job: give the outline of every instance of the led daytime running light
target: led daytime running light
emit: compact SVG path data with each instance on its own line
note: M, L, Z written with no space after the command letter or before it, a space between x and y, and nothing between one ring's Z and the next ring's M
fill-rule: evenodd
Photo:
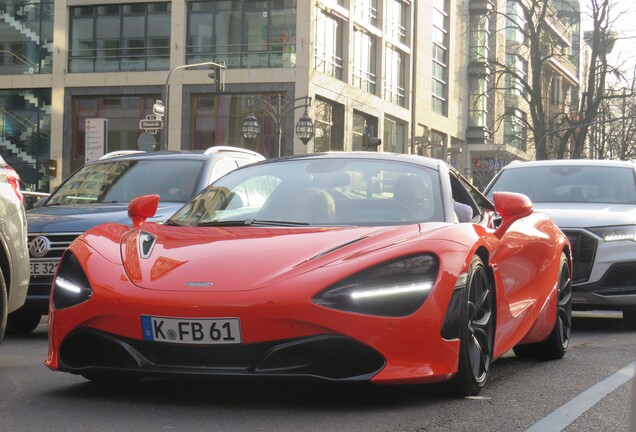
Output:
M357 300L373 298L378 298L410 293L421 292L427 292L432 288L433 284L429 282L430 283L415 283L407 285L398 286L376 289L370 289L351 292L350 296L353 300Z
M55 282L57 287L58 287L75 294L79 294L82 292L82 288L79 286L71 282L60 277L57 277Z

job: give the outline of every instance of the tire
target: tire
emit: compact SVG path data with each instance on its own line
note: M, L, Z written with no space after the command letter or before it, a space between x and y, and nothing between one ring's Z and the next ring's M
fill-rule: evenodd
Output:
M636 310L624 310L623 313L623 323L626 328L630 330L636 330Z
M460 349L458 365L458 372L450 383L453 393L459 396L473 396L479 394L486 383L493 354L495 327L495 303L494 292L482 261L478 256L474 256L470 266L467 284L462 295L461 325L460 334Z
M0 268L0 343L3 339L6 331L7 326L8 312L8 295L5 281L4 276Z
M515 346L513 349L517 357L524 358L532 358L548 360L554 360L562 358L565 355L569 342L572 325L571 311L572 313L570 267L565 255L561 254L557 297L558 301L556 322L549 336L545 341L534 343Z
M42 317L42 314L36 311L21 308L8 315L7 328L7 334L16 335L25 335L29 334L36 329L40 322Z

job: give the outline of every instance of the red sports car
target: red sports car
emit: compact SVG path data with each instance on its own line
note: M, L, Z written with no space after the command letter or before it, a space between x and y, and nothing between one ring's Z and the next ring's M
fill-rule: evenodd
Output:
M486 382L491 361L513 348L517 355L560 359L567 349L571 325L571 262L569 241L548 217L535 211L526 195L500 192L494 195L494 205L446 162L417 156L376 153L328 153L269 160L239 169L219 179L162 224L145 222L156 210L159 196L139 196L128 206L133 225L105 224L90 230L74 241L63 255L54 280L50 306L49 349L46 365L51 369L73 373L95 380L124 376L191 374L314 377L329 380L366 380L376 383L426 383L447 381L458 394L476 395Z

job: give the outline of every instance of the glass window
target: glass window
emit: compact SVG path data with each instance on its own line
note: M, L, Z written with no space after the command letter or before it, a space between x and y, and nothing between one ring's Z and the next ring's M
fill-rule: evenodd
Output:
M212 60L219 63L224 63L230 68L253 67L257 68L274 67L294 67L296 63L296 0L269 0L267 1L223 1L205 2L199 1L187 2L188 13L186 56L188 63L192 63Z
M315 69L328 75L338 79L342 79L343 33L344 23L334 16L330 15L317 6L316 9L314 63Z
M514 54L506 54L506 66L507 70L506 77L506 89L505 91L507 95L524 96L526 93L524 85L528 71L528 62L521 56Z
M392 46L387 45L385 52L385 90L384 99L394 104L400 106L405 106L405 95L406 67L405 54Z
M406 131L406 124L389 118L385 117L384 122L383 149L388 152L401 153L405 153Z
M489 52L488 41L490 36L489 29L489 20L488 15L482 14L471 16L470 27L470 62L487 62Z
M505 143L526 152L527 144L527 121L526 119L527 115L523 111L516 109L511 108L507 109L504 121L504 141Z
M343 158L309 159L278 161L266 164L248 166L231 172L215 182L177 212L165 223L185 226L213 226L218 223L233 221L244 225L246 220L251 220L248 225L257 226L342 225L355 226L362 225L371 226L394 225L426 221L444 221L444 214L439 176L436 171L419 165L385 160Z
M516 0L508 0L506 3L506 7L507 11L506 16L507 23L506 24L506 40L512 42L516 42L520 44L525 44L525 37L524 33L526 28L526 21L521 7Z
M140 161L118 161L106 162L84 166L67 180L51 195L46 205L88 204L124 202L128 202L137 196L151 194L159 194L162 202L185 202L193 195L205 162L201 160L142 160ZM162 177L157 181L148 181L156 178L159 171Z
M620 167L604 167L589 165L556 165L542 167L536 166L502 170L500 175L494 183L488 193L491 198L495 191L511 191L525 194L534 202L569 202L628 203L632 205L636 203L636 184L633 169Z
M388 0L386 4L386 16L385 21L386 37L403 44L408 44L407 31L407 21L410 14L409 5L401 0Z
M94 7L71 7L69 67L70 72L163 70L169 68L170 26L170 11L169 4L141 3L125 5L109 5Z
M120 150L138 150L138 138L142 131L139 130L139 121L152 112L155 101L161 97L157 94L150 95L120 96L79 96L73 98L73 122L74 126L70 158L70 167L72 171L83 165L85 161L85 124L87 118L108 118L107 148L104 149L104 153Z
M433 40L432 55L433 59L432 70L432 110L437 113L445 116L448 115L448 108L447 104L448 94L448 69L449 25L449 0L436 0L433 10L434 24L432 32Z
M3 0L0 4L0 75L29 75L45 73L51 73L52 69L53 43L53 1L43 1L35 0L31 1Z
M350 0L353 1L353 13L354 17L365 23L369 24L373 26L377 26L378 6L378 0Z
M484 78L473 78L470 80L469 101L469 127L486 127L488 111L488 81Z
M314 143L314 152L339 151L344 150L343 128L344 116L344 106L321 98L316 98L314 106L314 112L315 116L314 123L315 130Z
M352 85L375 95L376 87L376 42L374 37L360 29L354 28L353 53L352 78Z
M267 114L263 107L265 103L269 103L276 111L278 107L278 95L268 94L257 95L249 106L251 95L210 94L194 94L192 98L190 121L191 136L188 150L202 150L214 145L228 145L250 149L258 152L266 157L277 157L280 149L284 153L285 136L279 137L279 132L273 117ZM257 138L252 141L242 139L241 128L246 117L250 113L254 114L260 126L260 131ZM261 98L265 102L260 102Z

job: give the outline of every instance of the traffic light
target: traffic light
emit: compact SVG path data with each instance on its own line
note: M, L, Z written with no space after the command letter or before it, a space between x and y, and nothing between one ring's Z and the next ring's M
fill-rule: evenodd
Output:
M217 91L224 91L224 84L225 86L223 67L219 65L211 65L210 68L213 71L207 75L214 81L215 89Z
M366 132L362 137L363 150L367 150L376 151L381 144L381 140L380 138L369 136Z

